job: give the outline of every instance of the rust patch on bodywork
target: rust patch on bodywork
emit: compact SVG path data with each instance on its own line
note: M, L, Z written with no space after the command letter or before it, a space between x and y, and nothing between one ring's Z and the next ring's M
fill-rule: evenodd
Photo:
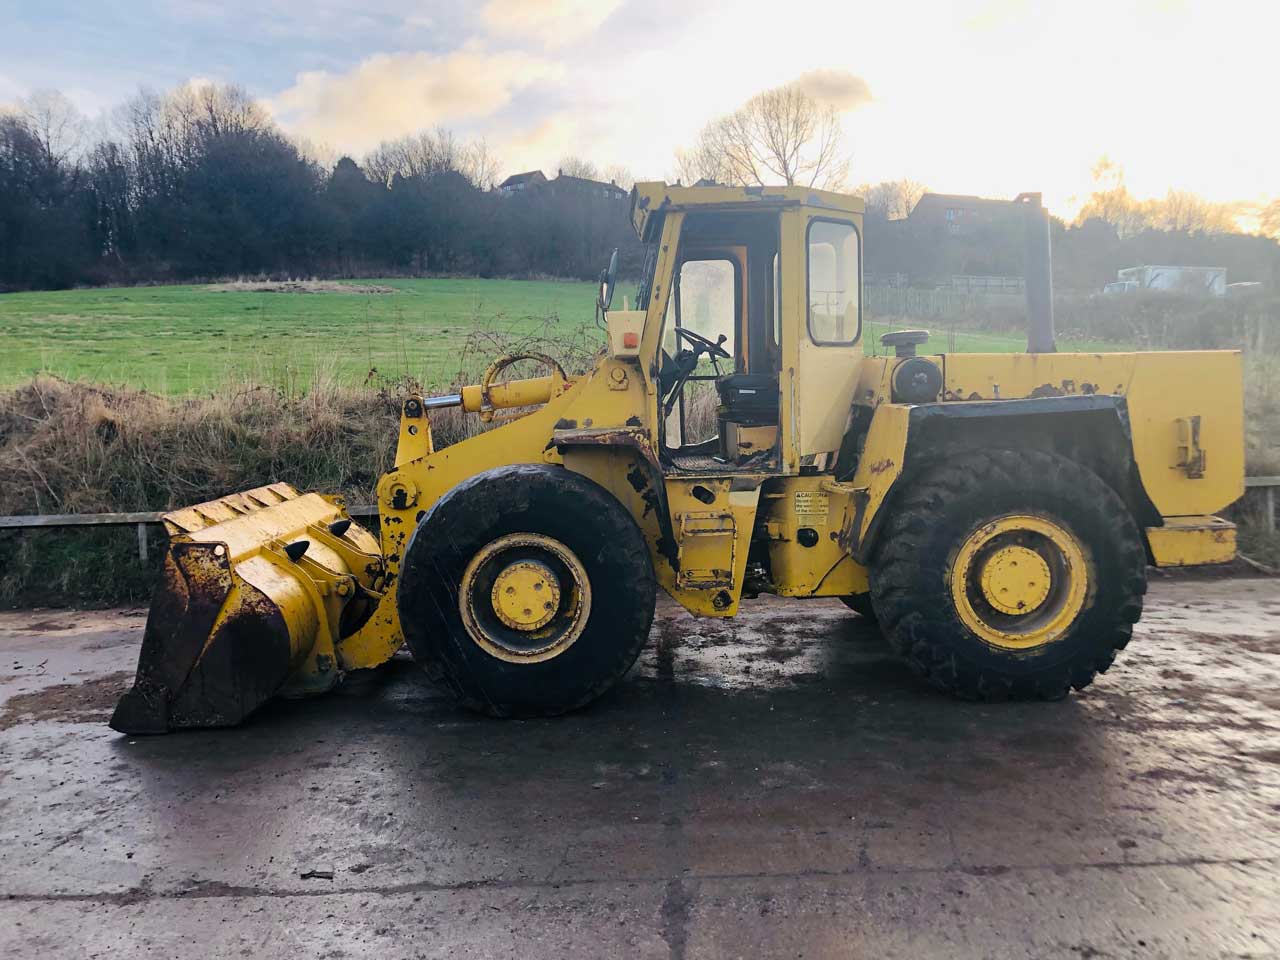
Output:
M634 465L630 471L626 475L628 482L637 493L641 493L649 486L648 479L644 472L638 465Z
M662 482L662 469L647 431L634 427L615 427L569 430L556 430L549 445L561 450L574 447L625 447L639 454L644 463L635 465L627 475L628 482L645 501L644 517L652 510L657 513L662 535L657 542L657 550L675 569L679 569L678 551L669 513L665 501L665 492Z
M1029 398L1034 399L1049 397L1060 397L1066 395L1066 391L1050 383L1046 383L1037 387L1028 394Z

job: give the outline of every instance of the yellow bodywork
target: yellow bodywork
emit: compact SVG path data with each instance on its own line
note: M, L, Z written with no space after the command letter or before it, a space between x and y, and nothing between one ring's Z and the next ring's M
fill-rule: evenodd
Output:
M762 511L762 527L768 546L775 593L782 596L844 596L868 592L867 570L850 557L845 532L853 521L855 506L851 487L835 483L829 476L796 476L770 485Z
M557 464L607 489L633 515L647 542L657 582L682 606L700 616L732 617L743 597L763 590L790 597L847 597L869 591L866 548L883 511L889 510L916 448L918 414L1012 401L1077 397L1112 398L1124 422L1141 488L1156 512L1143 521L1151 559L1161 566L1219 562L1234 552L1234 527L1214 517L1243 491L1243 410L1240 354L1230 352L1079 354L980 354L932 356L943 383L936 403L915 406L894 401L893 374L900 359L864 356L863 341L822 346L808 335L808 228L821 219L861 229L861 200L803 188L674 187L641 183L633 193L633 221L642 239L653 245L651 280L645 304L605 314L607 345L590 371L570 379L550 358L534 356L551 368L547 376L502 382L499 376L516 358L496 360L479 384L463 387L455 404L487 421L489 429L444 449L435 450L429 418L432 401L409 396L403 406L394 467L378 482L379 540L346 521L340 501L275 485L168 515L174 546L166 563L167 593L189 599L193 577L219 583L221 605L209 615L181 614L215 634L252 600L283 624L288 646L287 693L325 689L344 671L384 663L403 645L396 598L400 571L409 539L441 498L472 477L513 464ZM697 468L676 466L664 450L659 376L664 329L689 215L708 208L727 213L773 211L777 218L777 423L723 423L728 455L756 468L702 457ZM984 590L991 606L1048 603L1053 579L1030 554L1012 547L976 559L963 589ZM533 600L544 591L567 589L534 565L514 570L493 604L504 622L526 631L540 628ZM1046 618L1043 634L1049 637L1076 608L1078 581L1062 595L1062 614ZM1043 636L1004 636L978 623L993 644L1019 648L1043 641ZM1065 570L1078 564L1069 536L1058 548ZM855 467L836 476L852 436ZM176 601L153 607L153 619L173 616ZM768 575L753 581L752 558ZM1053 543L1062 532L1037 530ZM744 279L738 297L752 296Z
M299 493L287 484L275 484L165 514L164 523L171 540L144 637L135 687L118 704L111 726L130 733L157 732L179 727L233 725L270 695L308 695L330 690L347 670L367 665L370 651L340 644L344 616L371 609L383 580L382 558L375 538L347 518L341 498Z
M1150 549L1157 567L1193 566L1228 562L1236 556L1236 529L1234 524L1214 516L1166 517L1163 527L1147 528L1146 533Z
M244 607L246 591L255 590L277 608L287 627L293 669L291 684L300 692L330 689L344 670L360 666L364 652L346 650L338 644L338 622L347 601L358 588L374 589L382 573L381 555L375 538L353 523L339 536L329 526L345 517L342 498L299 493L287 484L276 484L167 514L163 521L177 542L213 545L213 556L228 558L235 582L213 625L215 634ZM287 546L305 541L308 548L295 561L286 554ZM189 593L203 585L188 576L186 587Z
M1241 355L1236 350L1099 354L955 354L944 357L944 399L958 401L1103 394L1127 399L1134 457L1148 496L1164 517L1210 514L1239 499L1244 490L1243 379ZM1198 423L1192 440L1191 423Z

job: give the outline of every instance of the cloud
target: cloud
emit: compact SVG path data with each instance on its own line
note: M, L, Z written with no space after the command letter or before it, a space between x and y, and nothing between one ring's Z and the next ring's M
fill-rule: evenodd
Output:
M323 71L300 73L292 86L265 103L283 127L316 141L354 152L366 151L381 141L440 124L458 125L484 118L506 106L520 91L561 75L562 66L519 52L487 52L473 44L442 56L425 53L378 54L368 58L349 71L341 73Z
M868 84L863 78L844 70L836 69L819 69L804 73L796 81L796 85L815 100L842 112L850 111L871 102L873 98Z
M14 109L17 101L27 94L26 89L15 81L0 73L0 106L8 106Z
M513 172L541 167L549 175L554 176L553 164L560 158L567 155L588 155L594 142L588 134L584 120L576 111L563 111L535 119L528 125L496 139L496 147Z
M493 33L510 38L529 37L548 47L564 46L591 35L621 5L621 0L489 0L482 9L481 17L487 29Z

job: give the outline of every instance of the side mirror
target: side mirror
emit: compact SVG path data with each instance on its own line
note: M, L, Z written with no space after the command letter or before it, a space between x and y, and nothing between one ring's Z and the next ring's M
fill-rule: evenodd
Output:
M602 272L600 279L600 289L598 297L598 304L601 310L606 311L610 308L616 284L618 265L618 251L616 247L611 256L607 269Z

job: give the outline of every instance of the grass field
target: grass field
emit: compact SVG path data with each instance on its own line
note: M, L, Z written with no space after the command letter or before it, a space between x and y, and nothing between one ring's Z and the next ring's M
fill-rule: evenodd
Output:
M204 285L93 289L0 295L0 387L23 382L39 371L65 378L131 386L171 395L205 392L237 380L301 388L320 369L347 383L360 383L373 367L384 377L412 376L429 386L447 385L458 373L468 338L481 329L516 338L544 333L566 334L592 324L595 286L591 283L462 279L386 280L353 281L389 289L386 293L225 292ZM935 327L934 350L1009 352L1026 349L1023 336L958 331L951 334ZM1063 342L1059 349L1108 350L1102 343ZM869 346L890 324L870 323ZM626 283L620 292L630 295L633 287Z
M322 368L345 382L359 382L375 366L383 376L414 375L431 384L447 381L458 368L459 354L469 333L484 324L514 335L535 334L549 319L558 326L592 321L594 285L582 283L496 281L439 279L375 281L396 292L384 294L221 292L202 286L115 288L0 295L0 334L6 346L0 361L0 384L14 384L41 370L71 379L129 385L168 394L206 391L238 378L272 384L293 384Z

